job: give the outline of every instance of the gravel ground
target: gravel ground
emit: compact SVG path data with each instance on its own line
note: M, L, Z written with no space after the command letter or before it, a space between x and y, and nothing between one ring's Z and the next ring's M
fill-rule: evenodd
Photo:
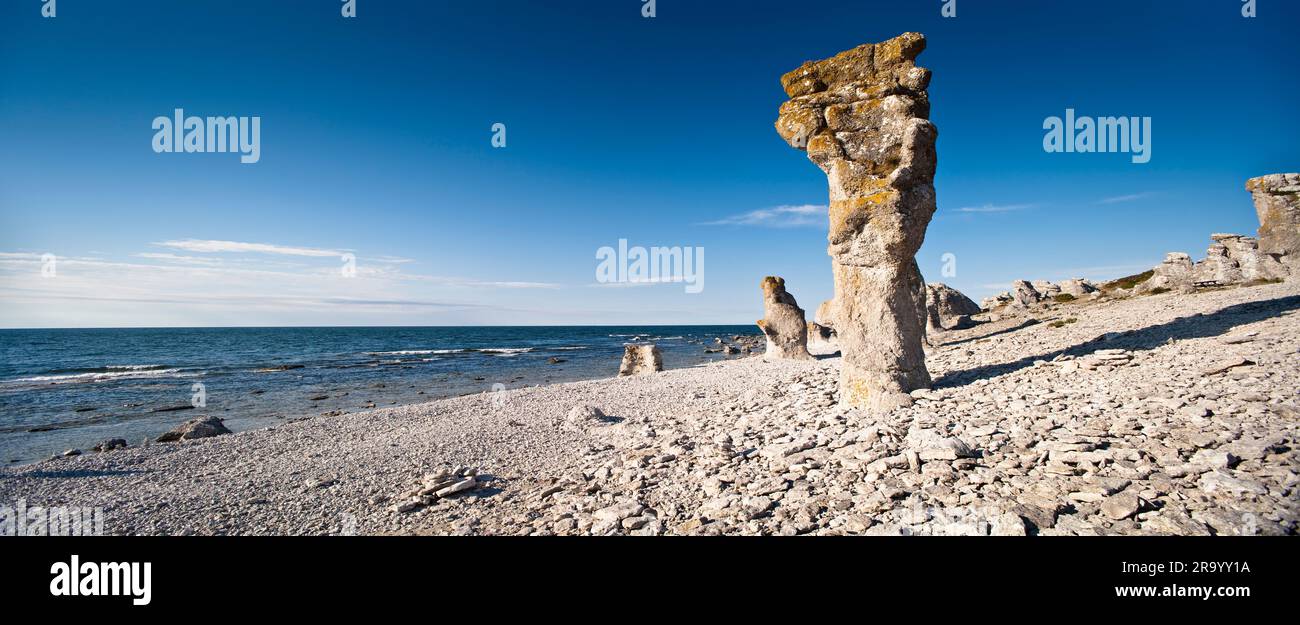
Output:
M771 362L749 358L642 376L519 389L308 420L215 438L94 453L0 470L0 505L103 507L105 533L113 534L907 534L911 533L1046 534L1295 534L1297 527L1297 439L1300 429L1300 282L1056 305L933 338L928 360L936 388L915 393L915 405L876 417L836 407L839 358L826 356L812 362ZM467 490L437 498L430 487L474 474Z

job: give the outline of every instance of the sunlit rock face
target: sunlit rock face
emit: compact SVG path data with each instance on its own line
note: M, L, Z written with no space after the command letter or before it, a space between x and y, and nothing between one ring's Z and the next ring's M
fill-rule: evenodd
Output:
M1300 274L1300 172L1270 175L1249 179L1245 187L1251 192L1260 224L1258 235L1258 248L1260 252L1272 255L1291 267L1291 274Z
M791 146L807 152L808 158L824 171L829 181L830 210L829 253L832 257L835 286L834 323L844 357L840 383L843 405L885 411L911 402L909 391L931 385L924 361L925 286L914 258L936 206L934 187L936 127L928 121L930 72L915 65L915 58L925 49L925 38L917 33L906 33L883 43L863 45L820 61L809 61L780 79L790 99L781 106L775 129Z

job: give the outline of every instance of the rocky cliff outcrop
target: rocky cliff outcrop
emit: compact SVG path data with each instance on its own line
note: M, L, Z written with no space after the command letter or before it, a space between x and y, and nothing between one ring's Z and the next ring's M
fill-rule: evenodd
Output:
M917 33L907 33L882 43L863 45L820 61L809 61L780 79L789 100L782 105L775 129L792 147L806 151L809 159L827 174L830 192L830 226L828 251L833 260L836 300L834 322L844 359L840 380L842 405L886 410L911 403L909 391L930 386L930 377L924 362L924 284L914 259L935 209L934 177L936 128L929 120L929 70L915 66L915 58L925 49L925 38Z
M799 307L794 297L786 290L784 278L769 276L763 279L761 286L764 297L764 318L756 322L768 340L764 357L768 359L788 359L811 360L812 357L807 348L808 338L808 327L805 320L805 311Z
M1291 273L1300 273L1300 172L1270 175L1249 179L1246 184L1246 189L1251 192L1260 224L1258 232L1259 251L1279 257L1291 267Z
M1161 264L1152 269L1152 276L1136 286L1134 290L1138 293L1149 293L1156 290L1191 290L1198 283L1215 283L1219 285L1232 285L1258 281L1282 280L1288 276L1288 269L1274 255L1263 253L1259 248L1258 242L1255 238L1234 234L1212 234L1211 238L1213 242L1207 250L1206 259L1193 263L1188 253L1170 252Z
M1054 283L1044 280L1033 281L1019 280L1014 281L1011 290L983 299L980 304L983 309L990 310L1009 305L1016 309L1027 309L1041 302L1056 299L1064 295L1077 299L1089 296L1099 291L1099 287L1092 281L1080 278L1073 278L1058 283ZM1067 301L1071 298L1063 298Z
M1192 282L1193 262L1188 254L1179 252L1172 252L1167 254L1161 264L1153 268L1151 277L1136 286L1136 292L1147 292L1157 289L1177 289L1190 286Z
M655 373L663 370L662 353L656 344L625 344L625 352L621 363L619 377Z
M1268 280L1286 278L1287 271L1276 258L1259 250L1258 241L1251 237L1232 234L1214 234L1210 236L1214 242L1207 250L1207 257L1194 267L1192 277L1194 281L1216 281L1222 284L1233 284L1255 280Z
M1058 284L1060 294L1069 295L1077 299L1087 296L1099 290L1095 283L1085 279L1079 278L1075 278L1063 281Z
M956 329L968 327L972 324L970 316L981 312L981 307L959 291L942 283L931 283L926 286L927 301L926 308L927 332L933 333L949 329Z

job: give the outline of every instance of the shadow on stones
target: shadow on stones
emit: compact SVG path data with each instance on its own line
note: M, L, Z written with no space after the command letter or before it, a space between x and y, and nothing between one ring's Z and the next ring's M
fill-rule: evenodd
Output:
M992 337L1017 331L1043 323L1036 319L1028 319L1018 325L982 335L975 336L950 342L939 343L939 347L953 346L976 341Z
M9 479L22 479L37 478L52 479L102 477L112 477L136 475L141 475L152 472L143 470L80 470L52 471L42 470L25 473L0 476L0 480Z
M963 386L977 380L1002 376L1032 366L1035 361L1044 360L1049 361L1061 355L1084 356L1101 349L1151 350L1172 340L1182 340L1220 336L1235 327L1278 316L1287 311L1300 309L1300 296L1291 296L1229 306L1212 313L1177 318L1169 322L1122 333L1111 338L1098 337L1065 349L1025 357L1012 362L988 365L947 373L935 381L934 388L950 388Z

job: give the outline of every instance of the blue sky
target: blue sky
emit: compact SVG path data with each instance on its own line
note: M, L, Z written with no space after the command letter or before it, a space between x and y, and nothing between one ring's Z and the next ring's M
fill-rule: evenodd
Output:
M343 19L338 0L57 1L57 18L41 18L41 0L6 0L0 8L0 123L6 131L0 166L0 327L262 325L749 323L761 316L760 278L779 274L809 311L832 294L823 217L773 208L826 205L826 177L772 129L783 95L778 78L804 61L913 30L929 37L919 64L932 69L932 119L939 129L936 215L918 259L928 281L945 281L977 299L1003 289L1013 279L1107 278L1142 271L1173 250L1202 257L1212 232L1253 233L1258 225L1243 182L1253 176L1296 169L1300 3L1258 0L1256 18L1242 18L1239 0L1043 2L957 0L957 18L941 17L942 0L807 2L658 0L655 18L642 18L639 0L427 2L358 0L358 18ZM595 283L596 251L623 238L632 245L705 247L705 289L693 295L677 284L615 288ZM181 107L190 115L261 116L261 161L244 165L232 154L155 154L152 119ZM1042 121L1068 108L1082 115L1152 117L1152 160L1136 165L1125 155L1044 153ZM492 148L492 124L507 125L507 148ZM340 254L356 256L356 277L340 276ZM944 253L957 255L957 276L939 276ZM40 254L56 254L56 276L42 277Z

